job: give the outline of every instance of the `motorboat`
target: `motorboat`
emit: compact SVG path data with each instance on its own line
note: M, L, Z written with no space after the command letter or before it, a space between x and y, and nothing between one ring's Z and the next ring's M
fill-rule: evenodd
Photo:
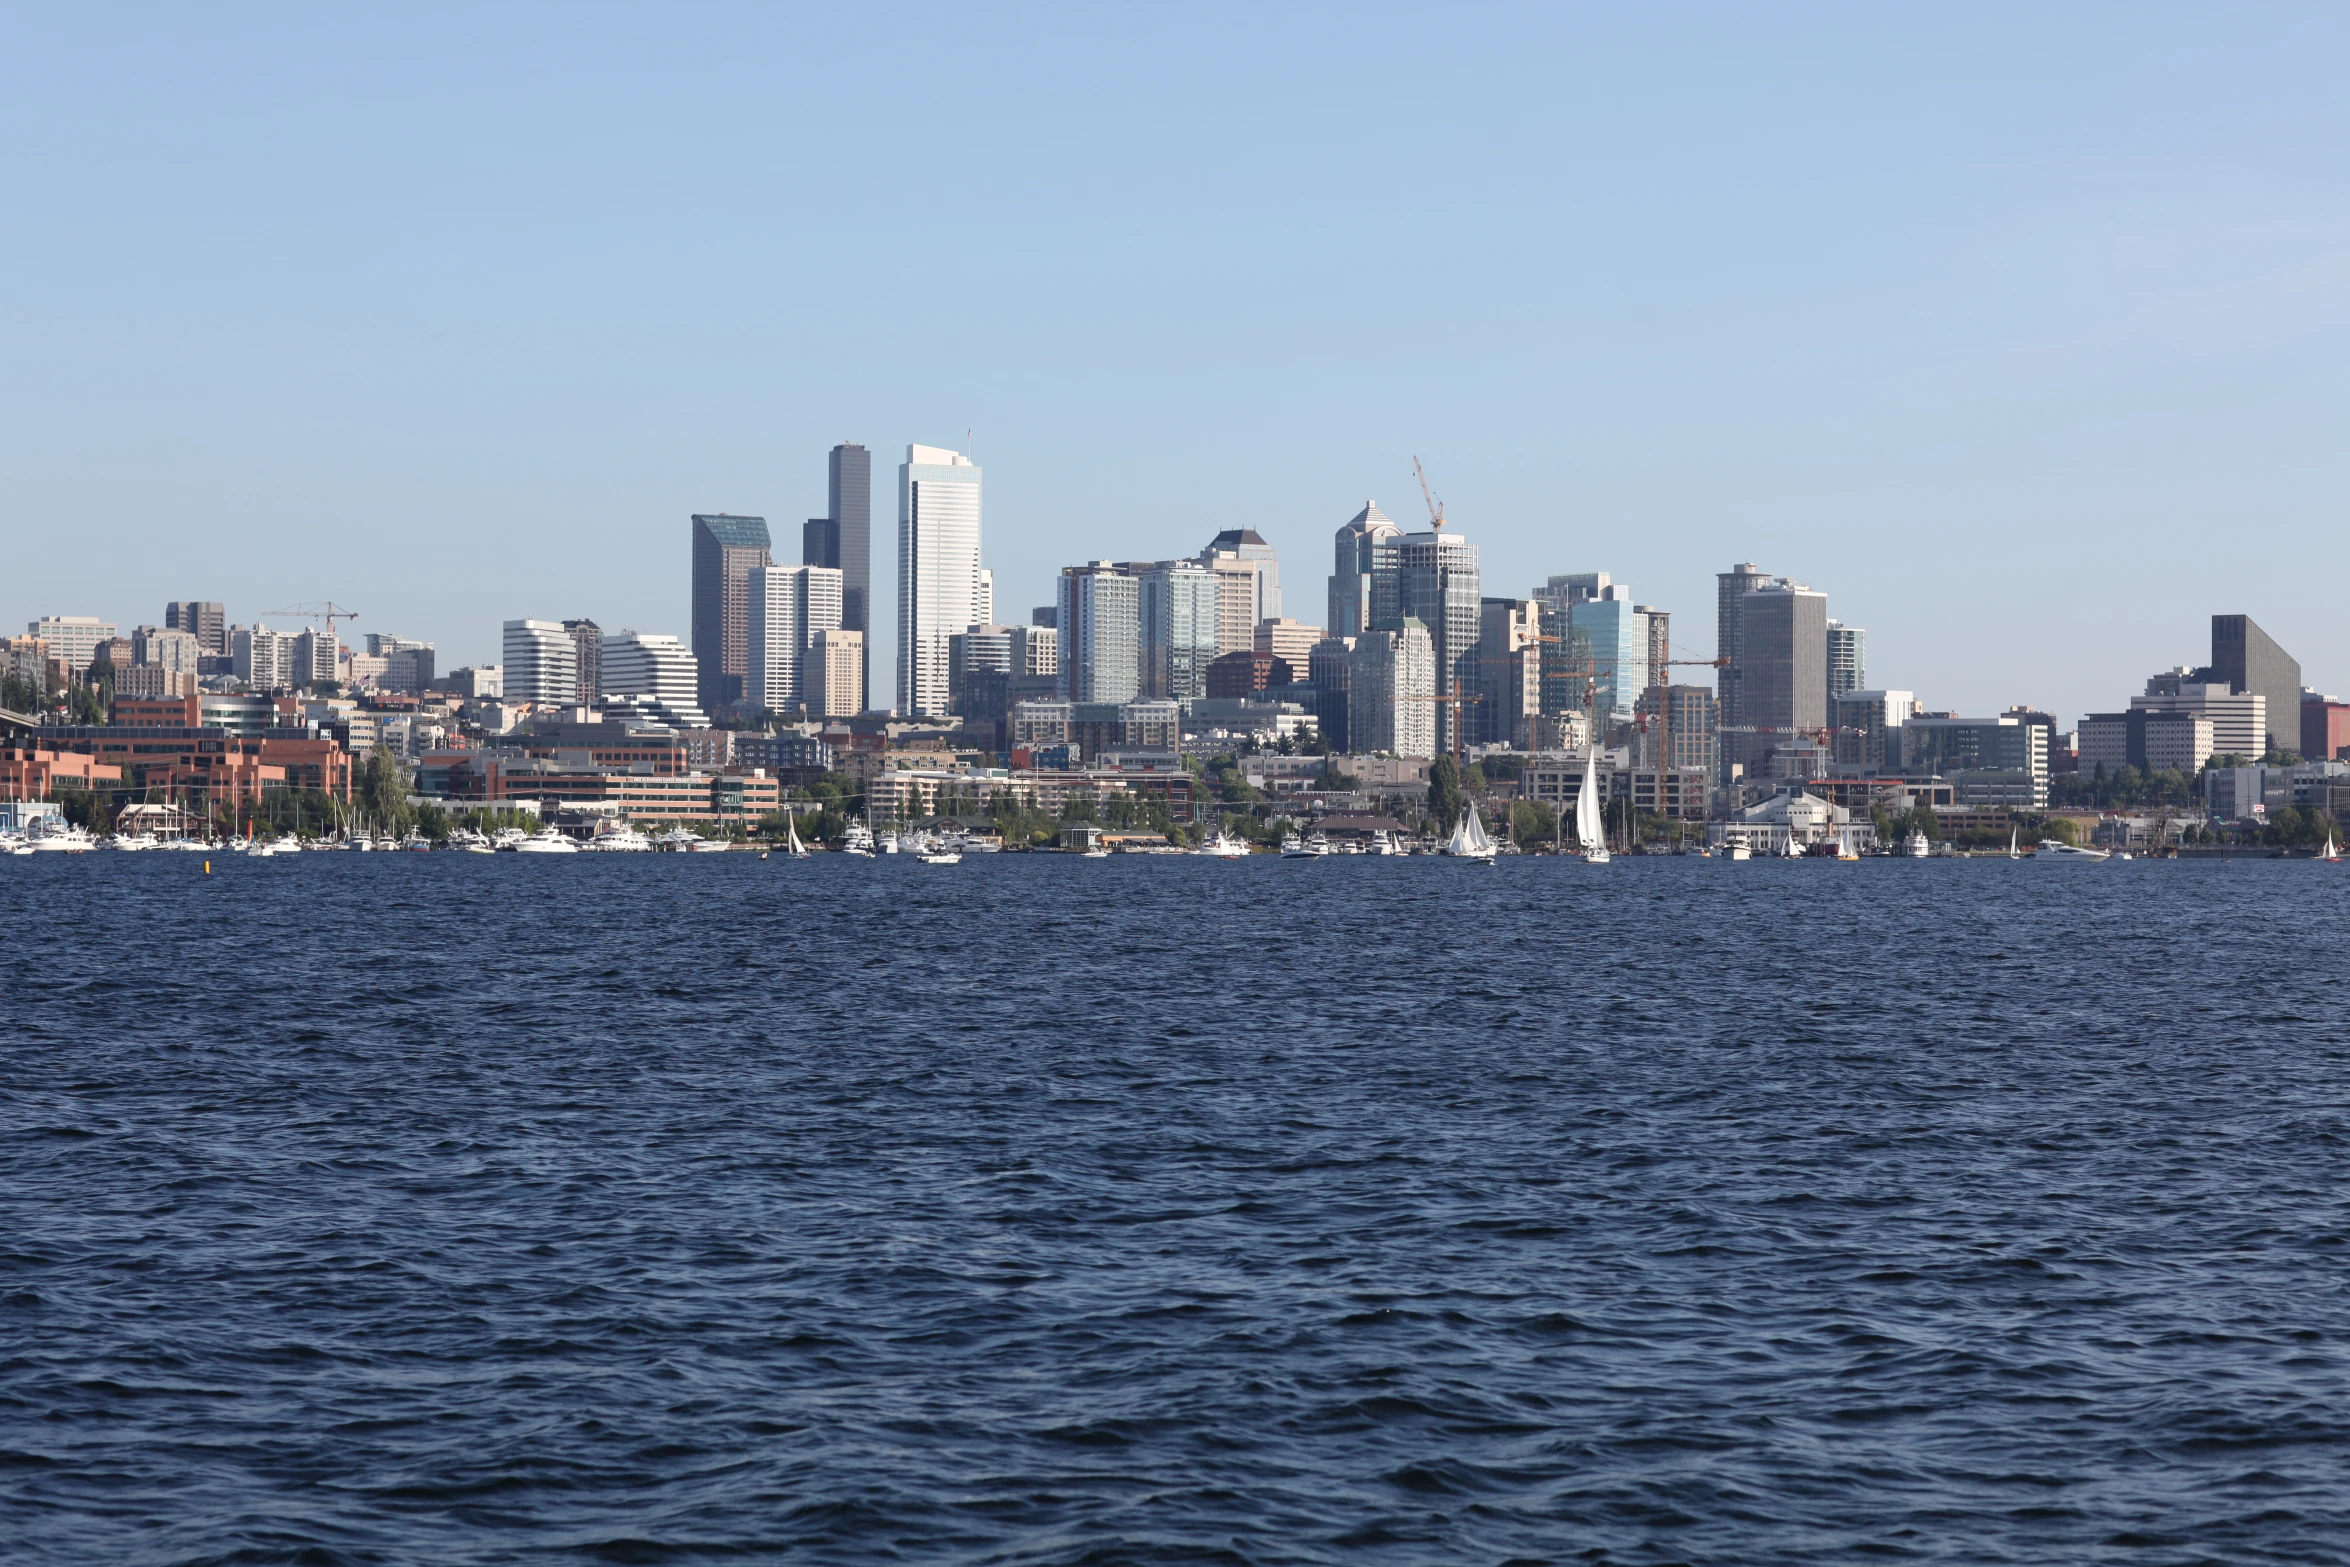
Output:
M847 826L843 834L842 851L852 856L870 858L875 852L875 838L866 822L852 820Z
M82 853L94 851L98 846L97 840L84 829L76 826L49 829L32 837L29 842L33 851L44 853Z
M583 847L587 852L626 853L651 852L654 846L652 840L631 825L608 818L599 823L595 832Z
M1898 853L1900 857L1919 858L1929 857L1931 853L1931 844L1922 829L1913 827L1901 842Z
M1751 858L1752 852L1750 844L1743 839L1726 839L1724 846L1724 857L1734 861L1746 861Z
M1279 844L1279 852L1282 858L1311 858L1315 856L1306 847L1303 839L1295 831L1284 835Z
M150 837L139 835L118 835L108 840L108 847L118 852L141 852L161 847L160 842Z
M2107 851L2080 847L2052 839L2040 841L2033 857L2037 860L2052 860L2086 862L2100 862L2111 858Z
M708 838L696 837L686 852L695 853L708 853L727 852L732 846L730 842L723 838Z
M1233 838L1221 828L1196 852L1202 856L1221 858L1247 858L1251 851L1246 843Z
M1404 846L1398 842L1392 833L1383 829L1373 832L1369 853L1381 856L1402 856L1408 853Z
M700 840L698 835L681 826L675 826L652 837L650 841L656 850L667 852L687 852Z
M516 852L535 854L572 854L580 852L580 846L551 825L525 837L516 847Z

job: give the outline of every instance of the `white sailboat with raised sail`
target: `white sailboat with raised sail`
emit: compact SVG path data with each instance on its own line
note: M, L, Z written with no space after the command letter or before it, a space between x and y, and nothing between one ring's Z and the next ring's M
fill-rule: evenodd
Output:
M809 850L798 837L796 831L796 815L787 815L787 855L792 858L809 858Z
M1586 863L1607 864L1612 858L1606 843L1602 826L1602 815L1597 796L1599 787L1596 766L1597 741L1595 736L1586 749L1586 762L1575 805L1575 816L1578 839Z
M1497 846L1486 830L1474 801L1469 801L1466 806L1445 849L1447 855L1490 863L1494 862L1498 852Z

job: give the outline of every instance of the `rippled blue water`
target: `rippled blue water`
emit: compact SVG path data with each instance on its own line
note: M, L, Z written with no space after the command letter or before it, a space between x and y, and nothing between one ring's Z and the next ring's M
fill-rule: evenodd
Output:
M13 1561L436 1563L717 1560L1073 1562L2338 1562L2350 1560L2350 1283L2342 871L2312 864L1544 862L975 859L958 866L712 857L315 856L250 864L153 855L0 860L0 1531Z

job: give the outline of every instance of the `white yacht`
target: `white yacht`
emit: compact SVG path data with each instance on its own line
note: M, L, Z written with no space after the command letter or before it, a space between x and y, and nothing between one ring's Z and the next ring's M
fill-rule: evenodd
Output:
M1914 827L1900 843L1899 857L1922 858L1930 857L1931 844L1922 830Z
M1723 847L1723 857L1733 861L1748 861L1752 854L1751 845L1742 837L1725 839Z
M853 856L869 858L874 854L874 837L868 825L861 821L852 820L845 830L842 843L843 852Z
M730 842L723 838L703 838L697 836L689 846L687 852L696 853L706 853L727 852L732 846Z
M1251 851L1246 843L1232 838L1221 828L1196 852L1203 856L1221 858L1234 858L1247 857Z
M2052 839L2041 841L2033 857L2037 860L2051 860L2093 862L2105 861L2110 857L2107 851L2080 847Z
M600 823L584 848L590 852L651 852L654 846L652 840L631 825L609 818Z
M50 853L84 853L98 848L97 840L84 829L77 826L52 826L30 839L31 847L35 852Z
M579 845L552 826L547 826L526 837L516 845L516 852L536 854L572 854L580 852Z

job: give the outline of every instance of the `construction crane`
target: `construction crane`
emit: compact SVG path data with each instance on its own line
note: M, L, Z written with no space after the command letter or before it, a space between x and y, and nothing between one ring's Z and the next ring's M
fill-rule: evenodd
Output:
M1420 461L1415 454L1413 459L1416 476L1430 514L1432 529L1440 532L1446 521L1442 503L1433 496Z
M322 604L301 604L264 612L269 615L295 616L307 619L323 619L331 637L336 634L335 620L340 619L357 619L359 612L337 605L330 600Z

